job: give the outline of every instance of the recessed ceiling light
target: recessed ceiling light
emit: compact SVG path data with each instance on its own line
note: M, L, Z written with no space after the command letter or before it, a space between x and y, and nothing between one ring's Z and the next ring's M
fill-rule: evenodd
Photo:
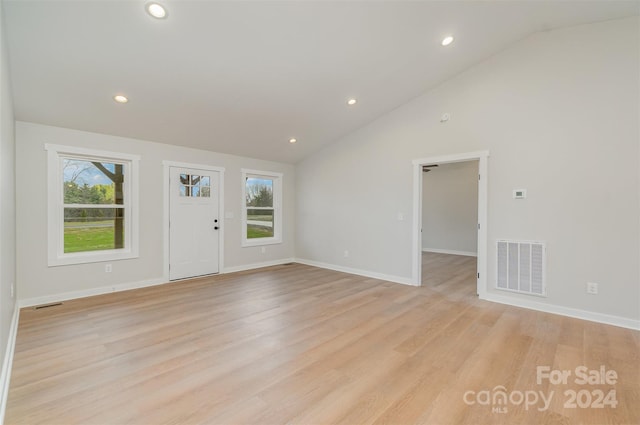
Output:
M357 99L353 98L349 98L351 99L348 99L347 104L351 106L356 104L357 103Z
M290 143L292 144L297 142L297 139L295 138L290 138L289 140L289 144Z
M123 104L128 102L128 98L126 96L122 95L115 95L113 98L115 102L121 103Z
M153 17L158 19L162 19L166 17L167 15L166 9L161 5L157 3L152 2L147 4L146 7L147 12Z
M454 38L452 36L448 36L444 38L441 43L443 46L447 46L451 44L453 42Z

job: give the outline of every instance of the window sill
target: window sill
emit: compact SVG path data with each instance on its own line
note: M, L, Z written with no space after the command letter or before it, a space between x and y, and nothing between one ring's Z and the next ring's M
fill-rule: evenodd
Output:
M283 239L279 238L259 238L261 239L255 238L257 239L243 240L241 246L244 247L248 247L263 246L268 245L281 244Z
M120 250L116 251L112 252L108 251L98 251L81 253L67 254L54 258L49 258L48 265L50 267L81 264L94 263L138 258L139 256L137 252Z

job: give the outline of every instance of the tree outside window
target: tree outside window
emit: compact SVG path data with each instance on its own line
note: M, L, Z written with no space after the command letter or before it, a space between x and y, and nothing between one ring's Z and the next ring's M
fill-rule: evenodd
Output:
M64 253L117 249L124 248L125 237L124 232L124 216L125 212L123 187L124 181L124 165L115 163L92 161L67 158L63 158L64 231Z
M282 242L281 186L282 174L276 173L247 170L242 170L243 184L243 246L252 246L278 243Z
M48 265L53 266L134 258L138 257L138 198L138 178L137 169L140 156L102 151L78 147L47 144L48 158Z

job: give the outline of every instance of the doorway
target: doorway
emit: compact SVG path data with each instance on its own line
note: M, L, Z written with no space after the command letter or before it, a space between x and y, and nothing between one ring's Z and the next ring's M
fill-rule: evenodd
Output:
M168 171L169 177L168 252L168 280L174 280L219 273L220 269L221 247L222 236L221 231L221 170L209 168L189 168L182 166L169 166Z
M478 160L441 164L423 165L422 220L422 285L449 294L476 294L477 252L477 236L478 222L477 218L478 196Z
M488 151L417 159L413 161L414 173L414 238L413 281L415 285L420 286L423 282L422 270L423 262L423 251L425 247L423 239L425 227L423 221L423 177L426 168L433 171L439 167L443 167L447 164L454 164L475 161L478 171L477 176L478 180L477 195L477 235L476 244L477 262L475 267L476 281L476 292L481 298L486 294L487 246L487 186L488 176L487 169ZM440 253L436 252L430 260L438 262L437 254L446 255L454 253L460 254L471 253L465 249L440 249ZM469 241L463 246L469 246ZM455 258L452 262L456 262Z

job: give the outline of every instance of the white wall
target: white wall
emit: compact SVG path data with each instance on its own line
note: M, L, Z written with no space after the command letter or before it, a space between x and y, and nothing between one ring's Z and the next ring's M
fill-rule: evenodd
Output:
M235 218L224 220L224 268L231 268L273 261L292 259L294 255L294 167L290 165L163 144L22 122L16 122L17 178L21 190L17 190L17 229L19 236L17 243L17 270L20 300L111 286L163 279L163 206L164 194L162 161L166 160L225 167L225 210L234 213ZM103 263L47 267L47 206L46 143L75 146L140 155L140 201L139 258L112 262L114 271L105 274ZM283 172L283 244L266 246L266 253L262 254L260 247L241 248L240 244L241 226L241 168L278 172Z
M6 41L3 18L0 6L0 365L8 359L4 359L7 346L12 318L15 306L15 298L11 296L11 289L16 280L16 231L15 224L16 220L15 183L15 148L13 108ZM8 375L2 376L6 380ZM0 394L1 399L4 394Z
M423 172L422 215L422 247L424 251L447 252L469 255L477 255L478 191L478 161L469 161L460 163L442 164L437 167L432 167L430 172Z
M500 293L520 302L531 297L495 291L495 240L501 238L540 240L548 242L548 298L535 298L541 303L639 320L639 133L639 21L637 17L535 34L386 115L297 164L297 254L300 258L409 279L412 271L412 159L484 150L490 150L488 165L488 271L489 295ZM585 294L586 281L600 282L600 295ZM528 200L511 199L513 188L528 188ZM443 112L452 114L449 123L438 122ZM340 255L345 248L351 250L349 259ZM405 221L397 221L397 212L404 212Z

